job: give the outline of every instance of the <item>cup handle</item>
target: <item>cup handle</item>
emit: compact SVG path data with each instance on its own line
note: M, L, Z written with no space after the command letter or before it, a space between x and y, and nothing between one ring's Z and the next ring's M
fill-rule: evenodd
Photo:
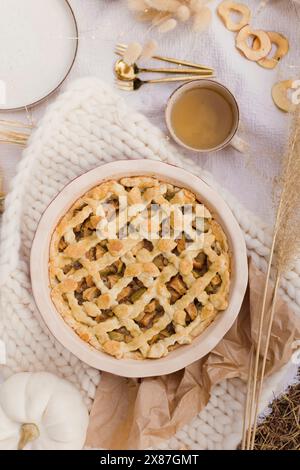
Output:
M249 144L236 134L233 138L230 143L231 146L241 153L246 153L249 148Z

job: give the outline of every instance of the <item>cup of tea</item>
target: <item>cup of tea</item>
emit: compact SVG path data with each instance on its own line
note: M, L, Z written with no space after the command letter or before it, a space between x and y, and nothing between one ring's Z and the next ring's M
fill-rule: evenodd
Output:
M234 96L227 87L213 80L207 79L200 79L196 81L186 83L178 88L170 97L167 104L165 114L167 126L171 135L176 142L187 149L199 152L214 152L222 149L228 145L232 145L237 150L241 152L245 152L246 144L237 134L240 116L238 104Z

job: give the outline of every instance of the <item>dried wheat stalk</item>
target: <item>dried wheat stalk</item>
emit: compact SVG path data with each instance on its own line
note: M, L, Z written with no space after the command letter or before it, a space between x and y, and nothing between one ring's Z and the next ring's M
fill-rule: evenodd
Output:
M258 341L255 357L254 366L250 368L250 373L248 385L248 392L251 387L250 410L245 432L249 431L246 440L244 432L243 439L244 448L250 449L254 449L256 427L258 412L259 401L261 394L273 321L275 313L276 303L278 291L282 277L293 265L300 254L300 107L298 106L293 115L287 150L283 160L283 165L280 184L281 189L277 212L265 286L260 318ZM268 324L262 362L260 369L260 351L262 342L264 321L266 316L266 303L267 293L270 281L271 267L273 267L275 275L275 280ZM252 434L251 433L251 423L254 422ZM250 377L253 373L253 379Z
M3 175L1 167L0 170L0 214L2 213L4 209L4 205L5 195L3 189Z
M12 144L24 147L27 145L28 140L30 136L30 133L33 128L33 124L28 124L17 121L7 120L0 120L0 144ZM3 173L0 167L0 213L2 213L4 209L5 194L3 190ZM23 131L26 130L26 132Z
M0 120L0 143L5 144L13 144L18 145L22 147L25 147L29 138L31 129L32 131L33 125L27 124L21 122L8 120ZM26 130L26 132L23 131Z

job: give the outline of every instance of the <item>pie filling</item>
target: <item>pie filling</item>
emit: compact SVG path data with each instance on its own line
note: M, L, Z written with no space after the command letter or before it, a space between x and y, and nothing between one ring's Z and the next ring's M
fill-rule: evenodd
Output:
M97 349L118 358L153 359L165 356L180 345L188 344L211 323L219 312L227 309L230 283L230 258L227 240L224 232L206 207L189 191L157 179L141 176L106 182L92 189L79 199L60 221L53 234L50 249L49 272L52 301L60 314L81 339Z

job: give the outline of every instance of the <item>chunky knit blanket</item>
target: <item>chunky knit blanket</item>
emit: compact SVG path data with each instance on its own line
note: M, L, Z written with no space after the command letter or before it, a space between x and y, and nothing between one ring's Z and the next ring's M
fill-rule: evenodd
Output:
M0 263L1 275L0 279L1 287L0 336L6 346L7 360L0 370L4 377L20 371L37 371L44 370L55 373L74 383L82 392L88 406L91 405L100 376L100 372L88 366L75 357L56 341L41 320L32 296L29 273L29 258L32 241L41 215L52 199L68 182L84 172L109 161L120 159L149 158L173 163L186 168L198 175L219 192L230 206L244 233L249 254L260 269L265 269L270 241L270 232L266 226L237 202L228 192L218 186L210 174L204 171L192 160L181 155L145 117L129 109L125 103L103 83L93 78L87 78L73 83L48 110L38 128L33 134L27 147L8 196L2 226ZM215 387L208 405L194 420L164 446L168 448L214 449L233 448L238 444L241 435L242 409L245 397L245 386L239 379L227 380ZM290 305L296 309L300 308L300 264L284 278L281 294ZM262 407L276 394L290 364L266 382Z

